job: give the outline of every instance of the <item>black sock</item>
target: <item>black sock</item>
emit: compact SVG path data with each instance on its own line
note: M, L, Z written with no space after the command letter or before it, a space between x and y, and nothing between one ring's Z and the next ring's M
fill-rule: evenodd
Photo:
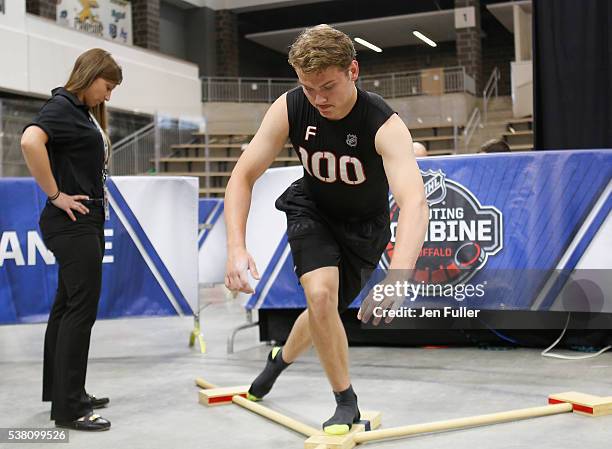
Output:
M334 392L335 399L337 404L335 412L333 416L323 424L323 429L325 430L331 426L338 425L345 425L349 427L345 431L350 430L351 425L360 420L360 413L357 402L357 398L351 384L347 389L341 392Z
M258 399L262 399L271 389L274 383L283 370L287 368L290 364L285 362L282 357L282 348L278 348L278 352L275 347L269 354L265 368L253 382L251 385L248 393Z

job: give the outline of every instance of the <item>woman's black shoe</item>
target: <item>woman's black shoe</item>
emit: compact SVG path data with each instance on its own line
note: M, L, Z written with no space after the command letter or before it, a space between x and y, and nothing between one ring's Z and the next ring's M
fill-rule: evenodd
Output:
M97 399L94 395L88 394L87 393L87 397L93 409L102 408L109 404L110 400L108 397L98 398Z
M56 427L62 427L76 430L89 431L100 431L109 430L112 424L107 420L98 415L92 413L72 421L55 421Z

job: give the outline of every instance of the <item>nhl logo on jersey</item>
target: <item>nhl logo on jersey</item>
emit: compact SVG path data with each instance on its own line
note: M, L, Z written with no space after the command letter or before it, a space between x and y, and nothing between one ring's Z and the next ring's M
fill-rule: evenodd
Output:
M357 136L353 134L347 134L346 142L348 146L352 147L356 147L357 145Z

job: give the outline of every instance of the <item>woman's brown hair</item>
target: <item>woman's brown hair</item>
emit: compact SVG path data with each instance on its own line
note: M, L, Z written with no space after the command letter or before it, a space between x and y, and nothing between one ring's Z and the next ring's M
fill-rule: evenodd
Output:
M95 48L86 51L77 58L69 78L64 88L74 94L78 95L85 91L97 78L102 78L116 85L122 83L122 69L112 57L110 53L100 48ZM93 114L104 131L107 132L107 115L104 101L101 104L90 109Z

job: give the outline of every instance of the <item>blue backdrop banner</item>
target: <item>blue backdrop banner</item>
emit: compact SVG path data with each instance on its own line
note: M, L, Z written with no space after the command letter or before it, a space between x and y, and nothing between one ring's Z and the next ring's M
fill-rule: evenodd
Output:
M471 284L484 292L478 299L479 308L495 310L566 310L587 311L581 306L567 301L566 288L571 274L579 270L584 275L587 271L596 277L597 311L612 312L612 285L611 281L612 255L610 248L612 225L610 214L612 207L612 150L582 150L455 156L418 159L430 210L430 222L424 245L417 263L414 282L426 285L450 285L455 289L452 297L419 298L421 305L442 305L464 301L464 293L457 294L457 286ZM247 304L247 308L301 308L306 306L304 295L295 275L286 235L265 235L266 240L276 248L263 268L259 267L262 277ZM379 262L381 270L386 269L392 256L399 209L390 195L392 239ZM357 308L363 297L363 292L352 304Z
M105 253L103 261L103 284L98 316L104 318L146 315L176 315L191 314L197 303L197 221L198 187L196 178L119 177L109 180L111 216L104 226L105 242ZM0 182L0 324L46 321L54 297L57 284L57 266L53 254L47 250L42 240L38 226L39 215L47 199L31 178L3 178Z

